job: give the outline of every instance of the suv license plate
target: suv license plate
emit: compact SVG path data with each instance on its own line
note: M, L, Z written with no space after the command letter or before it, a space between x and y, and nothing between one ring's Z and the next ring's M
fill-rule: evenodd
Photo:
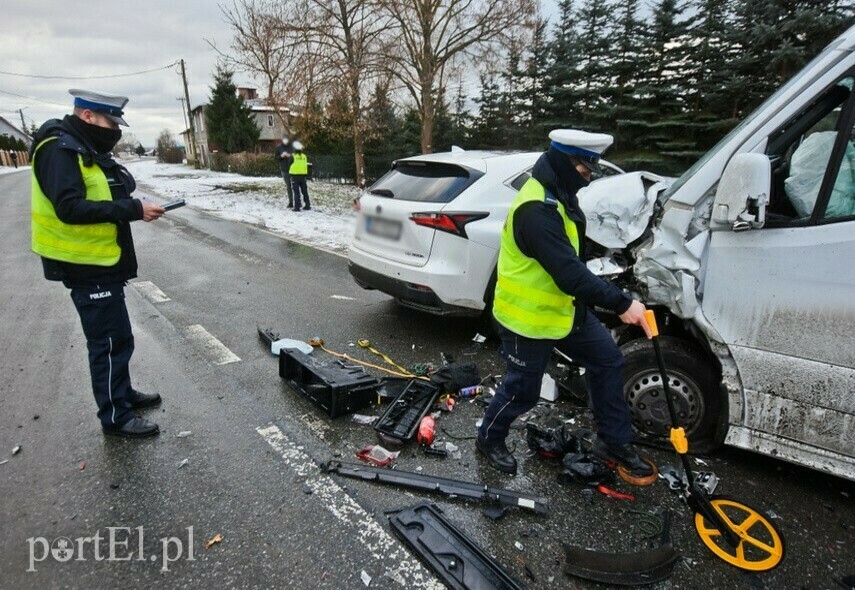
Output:
M401 224L400 222L374 217L366 217L366 232L377 236L392 240L399 240L401 233Z

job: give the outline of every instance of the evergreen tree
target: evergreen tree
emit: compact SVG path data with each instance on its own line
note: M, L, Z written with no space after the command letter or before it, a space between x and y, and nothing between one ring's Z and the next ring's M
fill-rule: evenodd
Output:
M390 95L389 80L382 80L376 84L370 100L365 118L366 125L364 150L365 156L365 172L368 182L372 182L387 172L394 160L402 155L400 151L399 140L402 128L402 124L395 111Z
M218 68L216 73L214 86L210 87L211 95L206 112L206 122L210 141L227 154L253 150L256 146L260 135L260 130L257 125L250 109L244 102L243 98L237 94L237 89L233 81L233 72L223 68Z
M548 21L538 18L534 24L532 39L527 52L524 56L525 67L521 74L521 82L519 108L519 119L522 135L519 147L532 148L543 144L547 133L546 124L548 113L549 97L546 78L549 65L549 45L547 37L547 29Z
M611 86L612 54L612 44L610 23L615 21L614 15L615 11L614 4L603 0L583 0L575 18L582 24L577 37L577 52L576 69L579 87L573 93L581 108L580 116L573 126L595 131L609 130L612 126L608 106L608 90Z
M645 39L647 32L645 24L638 18L639 0L626 0L618 9L618 19L614 31L615 56L605 77L613 82L608 94L611 103L607 110L611 126L606 129L615 135L616 140L611 152L628 150L634 143L632 121L638 107L638 98L635 93L644 72L649 71L644 52Z
M543 79L543 88L546 99L544 106L544 126L547 130L556 128L577 126L581 117L582 107L578 101L576 89L582 82L583 75L576 66L580 55L577 49L578 36L576 32L573 0L560 0L558 21L555 26L553 39L548 44L548 62Z
M681 19L687 7L684 0L659 0L652 10L653 16L645 41L643 62L646 66L646 70L639 79L636 91L640 101L630 120L624 121L624 125L633 131L636 154L623 159L621 163L632 169L643 168L666 174L677 174L697 156L695 141L685 133L688 122L688 108L685 99L689 73L686 67L691 58L690 43L687 34L688 23Z
M696 0L693 6L696 10L694 22L689 30L692 66L689 81L685 89L690 113L690 134L702 153L712 146L735 122L729 92L734 82L729 66L739 48L734 47L729 33L732 22L730 9L732 0Z
M471 136L472 117L469 113L466 107L466 95L464 92L463 83L459 81L456 91L453 103L453 111L450 115L451 121L451 127L450 136L451 144L461 147L468 146Z
M474 101L479 105L478 114L475 118L471 139L473 147L480 149L499 149L505 146L505 141L507 126L504 117L506 109L503 104L504 94L500 86L498 76L493 72L488 72L480 75L481 93Z
M143 144L139 144L136 149L135 152L138 156L142 157L145 153L145 148L141 145Z

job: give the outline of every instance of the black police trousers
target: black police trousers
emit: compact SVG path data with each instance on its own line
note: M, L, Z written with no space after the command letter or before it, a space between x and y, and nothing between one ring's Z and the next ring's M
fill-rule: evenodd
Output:
M291 175L292 188L293 188L294 208L297 212L303 207L311 207L307 187L306 175ZM301 206L301 192L303 204Z
M98 407L98 416L103 426L109 428L117 428L133 418L130 402L133 393L129 371L129 363L134 350L134 341L130 321L125 302L124 283L71 288L71 297L80 317L89 353L89 366L93 393Z
M527 338L506 330L502 335L501 355L506 360L506 374L484 416L478 434L488 444L497 444L507 437L511 423L519 416L533 408L539 400L542 380L553 349L557 348L584 367L590 402L597 425L598 436L610 444L624 444L632 441L631 420L628 407L623 396L623 355L608 332L591 311L587 310L582 327L561 340L544 340Z

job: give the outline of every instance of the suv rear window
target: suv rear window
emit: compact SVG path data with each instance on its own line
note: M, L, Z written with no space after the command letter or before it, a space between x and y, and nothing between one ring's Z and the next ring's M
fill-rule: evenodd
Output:
M413 201L446 203L451 201L481 177L483 173L456 165L431 162L399 162L394 165L392 170L381 178L369 188L368 193L377 196L393 198L400 200Z

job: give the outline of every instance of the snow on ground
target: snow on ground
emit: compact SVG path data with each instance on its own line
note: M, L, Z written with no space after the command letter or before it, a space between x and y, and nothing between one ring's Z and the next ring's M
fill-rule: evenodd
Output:
M351 202L359 194L359 190L353 186L314 181L307 184L312 210L297 213L287 209L287 195L284 183L281 177L247 177L236 174L216 172L204 169L196 170L186 165L157 163L153 158L137 160L127 160L123 162L143 190L168 200L184 198L188 205L202 209L224 218L252 223L297 241L344 253L353 235L356 216Z
M18 168L12 167L0 166L0 175L8 174L24 170L29 170L31 166L19 166Z

